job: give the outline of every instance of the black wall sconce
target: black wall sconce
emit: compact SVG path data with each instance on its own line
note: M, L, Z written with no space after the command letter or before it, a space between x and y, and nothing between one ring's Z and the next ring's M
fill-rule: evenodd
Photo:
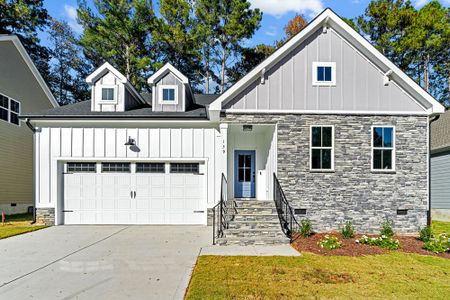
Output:
M133 139L132 139L129 135L128 140L125 144L125 146L135 146L136 144L135 140Z

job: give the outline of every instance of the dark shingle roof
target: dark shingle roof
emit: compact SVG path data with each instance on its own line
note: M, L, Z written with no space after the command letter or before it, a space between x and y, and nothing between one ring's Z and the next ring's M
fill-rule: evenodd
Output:
M145 105L122 112L95 112L91 111L91 101L85 101L71 104L43 111L30 113L29 113L20 117L25 118L81 118L79 117L88 118L170 118L207 119L206 108L202 107L195 107L185 112L153 112L151 106Z
M447 110L445 114L440 115L439 119L431 123L431 150L434 152L438 152L442 150L450 149L450 110Z

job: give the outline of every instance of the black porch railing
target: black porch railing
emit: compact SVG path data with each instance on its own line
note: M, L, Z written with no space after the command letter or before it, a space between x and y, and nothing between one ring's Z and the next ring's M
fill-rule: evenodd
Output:
M274 183L274 187L273 191L274 195L274 199L276 206L277 212L282 230L287 237L293 242L293 234L298 231L300 226L296 219L292 208L288 202L277 177L275 173L273 175Z
M224 174L222 174L221 185L221 197L219 203L213 207L213 220L212 224L213 228L213 244L215 245L217 239L223 237L224 230L228 228L228 224L229 220L234 214L230 213L229 209L233 207L233 203L228 201L228 193L227 180Z

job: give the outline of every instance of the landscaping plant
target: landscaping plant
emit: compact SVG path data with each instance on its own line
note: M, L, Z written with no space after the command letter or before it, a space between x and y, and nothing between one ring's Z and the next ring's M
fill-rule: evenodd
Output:
M419 240L423 241L424 242L428 242L434 237L433 234L431 226L425 226L425 227L421 229L419 226Z
M317 243L322 248L326 248L324 249L331 250L341 248L342 243L340 242L338 238L333 236L325 235L324 239Z
M350 221L347 221L341 231L342 236L346 239L353 238L355 233L354 227Z
M355 241L356 243L369 245L376 246L387 249L392 250L397 250L400 246L399 240L395 240L391 237L387 237L386 235L382 235L376 238L375 237L371 238L370 238L365 235L363 235L360 239Z
M424 244L423 248L429 251L431 251L435 253L443 253L449 251L450 247L450 240L448 235L444 233L439 235L435 238L431 238L427 241Z
M385 236L389 238L393 237L394 236L394 232L392 228L392 221L391 221L388 219L387 219L382 223L380 232L380 236Z
M303 237L308 237L312 235L313 233L312 224L310 220L309 219L305 219L301 221L299 230L299 234Z

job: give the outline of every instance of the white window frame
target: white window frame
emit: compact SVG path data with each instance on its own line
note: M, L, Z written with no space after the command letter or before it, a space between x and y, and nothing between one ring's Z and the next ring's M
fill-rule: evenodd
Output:
M371 171L374 172L379 172L383 173L390 172L395 172L396 170L396 127L393 125L372 125L371 128ZM373 145L374 139L374 128L392 128L392 147L374 147L374 143ZM391 160L392 162L392 168L390 169L374 169L374 150L392 150L392 156Z
M20 127L21 126L21 122L20 118L18 118L18 124L12 123L11 120L11 113L18 114L18 117L20 116L21 112L22 105L21 102L2 93L0 93L0 95L4 96L4 97L8 98L8 108L1 107L2 109L6 109L7 113L8 120L6 120L0 119L2 121L10 124L16 126ZM19 111L17 112L13 111L11 108L11 101L13 101L19 104Z
M310 159L310 171L313 172L334 172L335 170L334 158L335 142L335 129L334 125L310 125L310 141L309 145ZM314 127L330 127L332 130L332 146L330 147L324 147L320 146L320 147L316 146L312 146L312 139L313 137L312 132L312 128ZM312 168L312 155L313 149L331 149L331 168L329 169L316 169Z
M312 85L315 86L336 86L336 62L313 62L312 65ZM317 78L317 71L318 67L331 67L331 81L318 81Z
M117 85L108 85L102 84L100 87L99 104L117 104L118 102L118 92ZM114 100L103 100L102 97L103 92L103 88L113 88L114 90Z
M176 85L160 85L159 88L159 104L170 105L177 105L178 103L178 86ZM167 100L163 100L163 89L174 89L174 101Z

